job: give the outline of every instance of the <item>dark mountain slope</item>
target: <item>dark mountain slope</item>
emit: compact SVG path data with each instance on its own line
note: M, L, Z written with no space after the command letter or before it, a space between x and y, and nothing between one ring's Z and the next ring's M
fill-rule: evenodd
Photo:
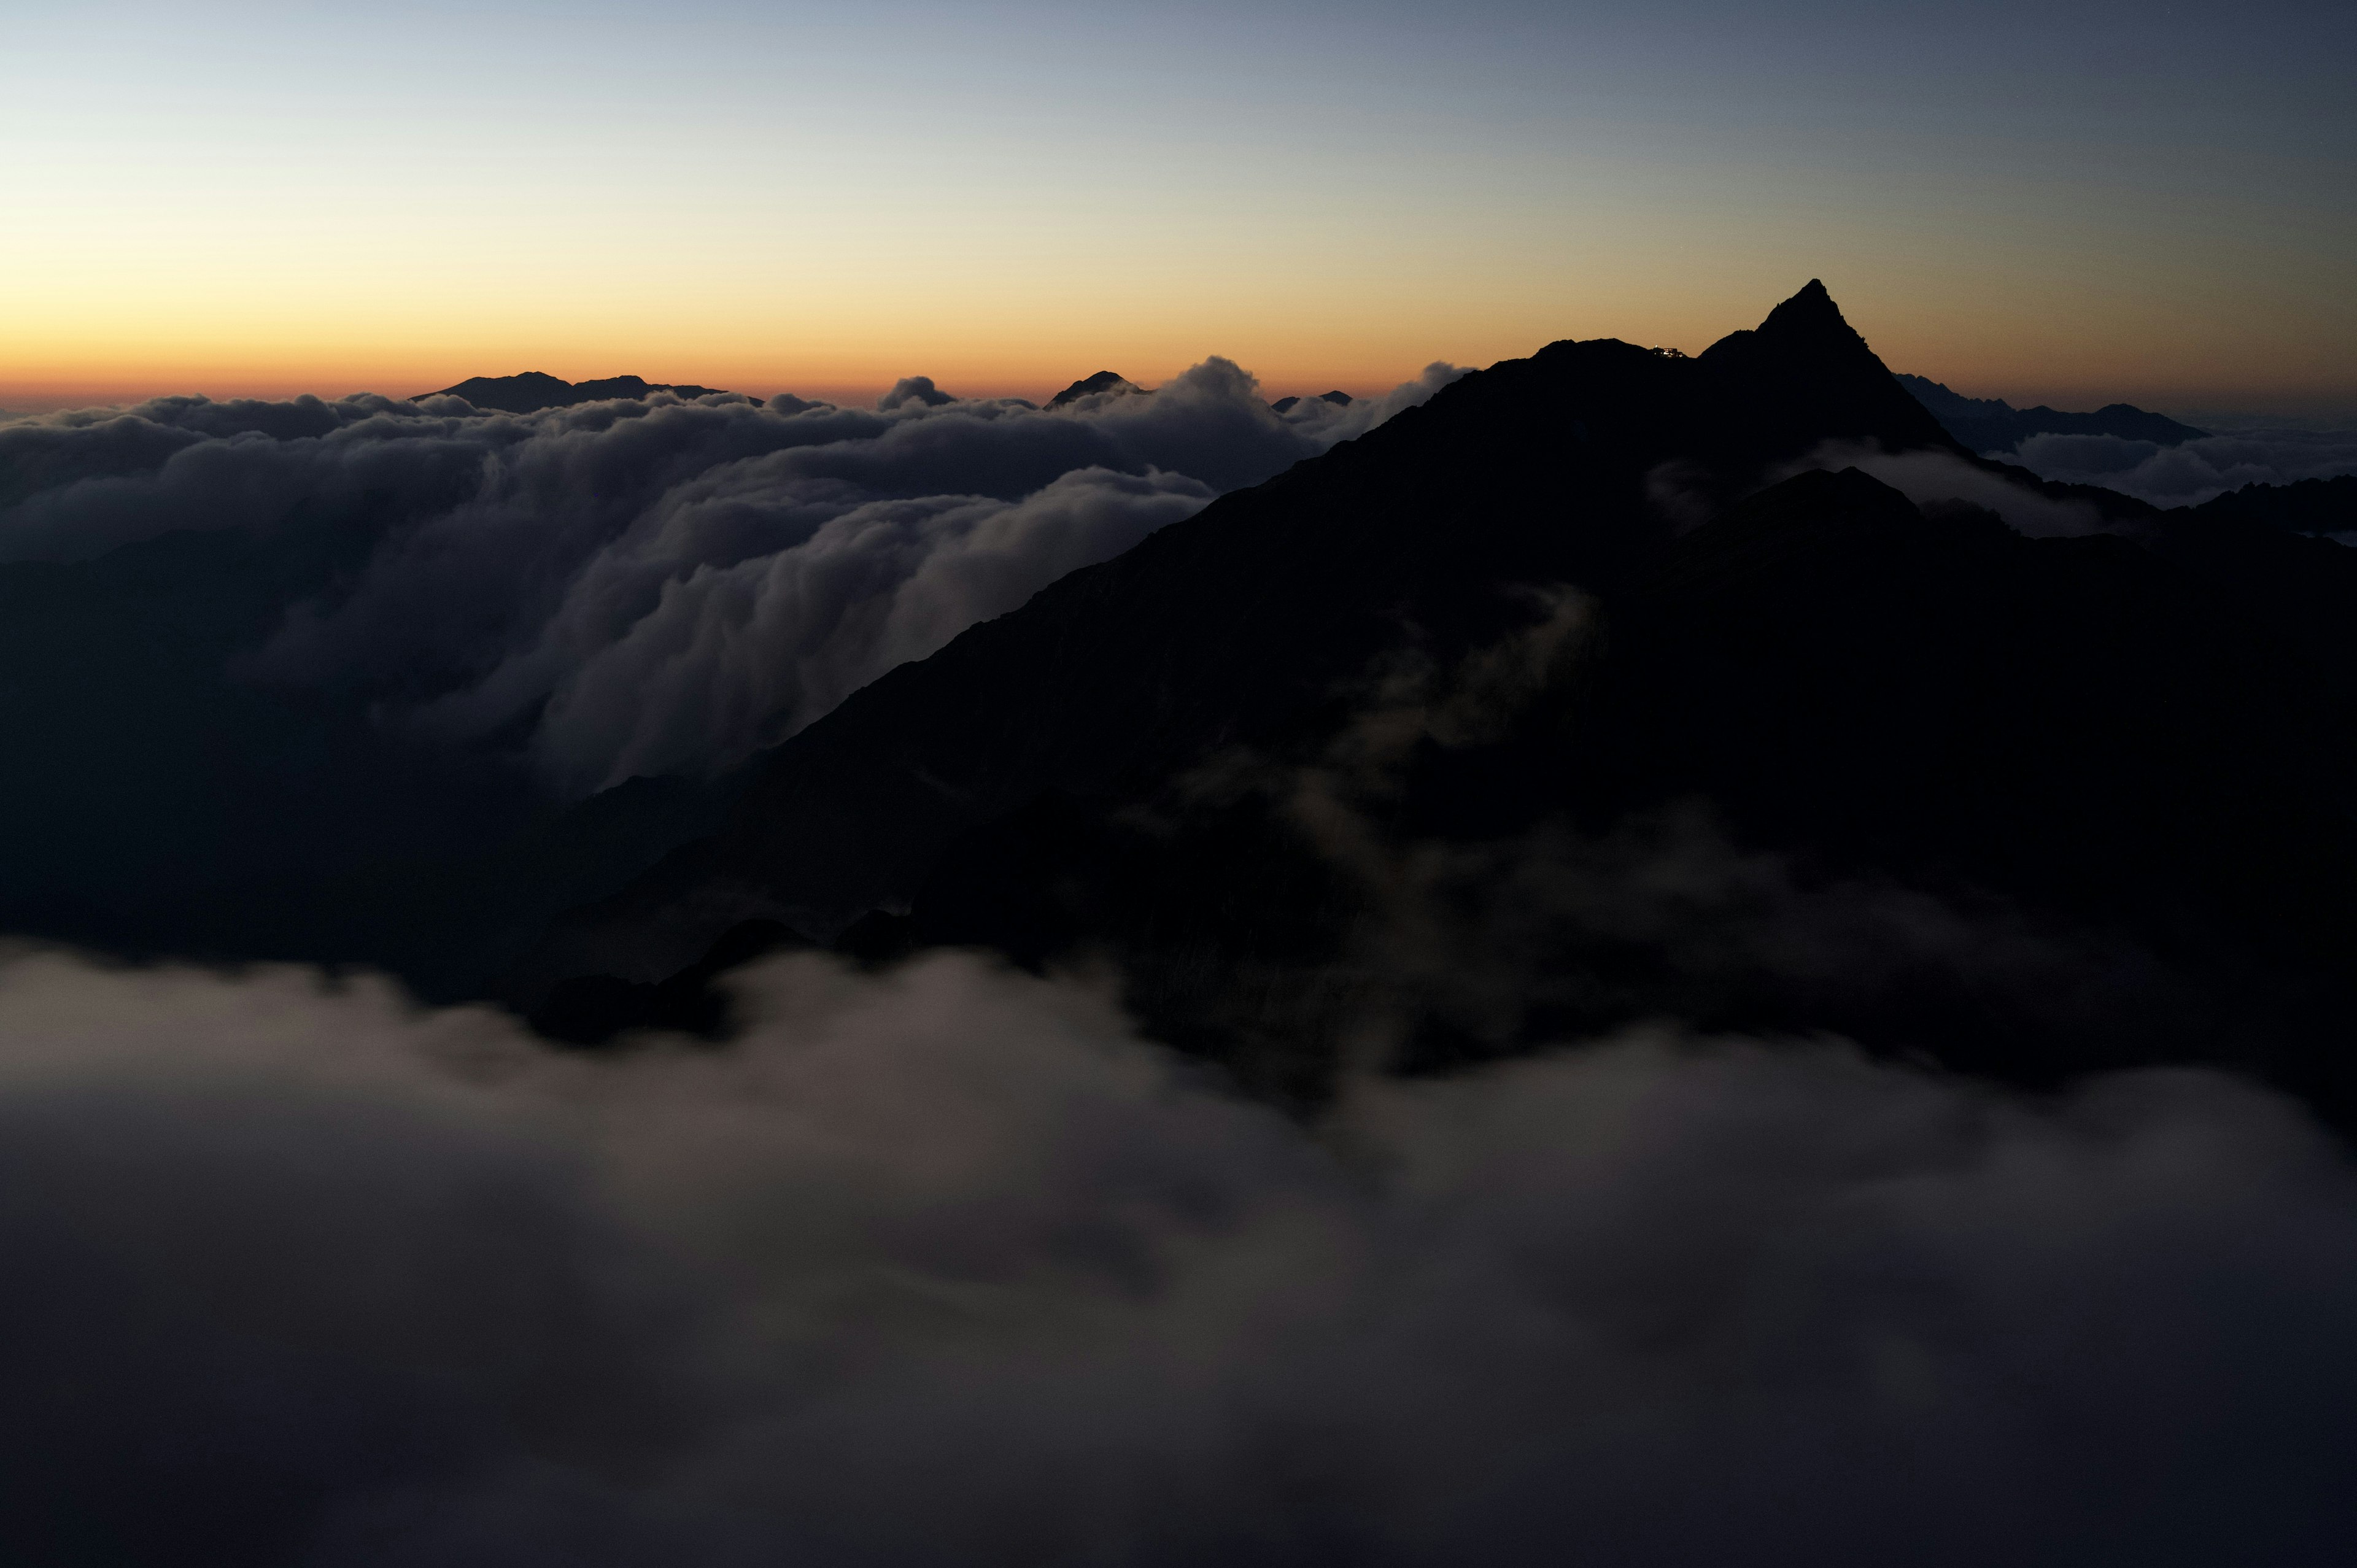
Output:
M2348 713L2347 695L2293 635L2244 613L2200 574L2120 536L2027 540L1980 513L1922 514L1899 495L1854 474L1802 476L1682 542L1656 578L1615 617L1608 703L1588 717L1587 766L1611 811L1692 792L1714 800L1747 840L1805 848L1915 880L1987 886L2089 919L2167 929L2233 928L2261 946L2295 946L2322 963L2357 932L2349 736L2325 722Z
M2357 474L2302 480L2285 485L2249 484L2220 495L2190 510L2207 519L2263 522L2303 533L2357 533Z
M1469 377L1370 435L1154 536L1118 560L1061 580L1016 614L972 629L931 659L894 671L767 758L716 837L682 849L624 895L567 920L508 983L524 999L565 975L602 972L650 982L685 963L736 920L769 917L824 936L871 907L905 904L941 849L962 830L1019 807L1044 788L1093 794L1125 778L1157 778L1217 746L1277 744L1329 721L1343 691L1385 652L1411 646L1446 662L1529 618L1514 585L1566 583L1606 593L1631 581L1694 515L1751 489L1765 473L1835 439L1958 451L1813 284L1764 321L1690 360L1611 340L1564 342Z
M1929 515L1856 471L1800 476L1677 542L1652 571L1605 603L1502 728L1469 735L1437 686L1389 769L1367 767L1363 740L1260 757L1257 785L1221 794L1196 783L1086 800L1051 794L953 843L917 897L908 941L993 946L1029 964L1094 950L1116 959L1148 1026L1281 1096L1316 1096L1370 1016L1410 1020L1393 1049L1435 1066L1662 1015L1752 1033L1830 1031L2031 1084L2096 1068L2165 1060L2230 1061L2266 1074L2346 1120L2357 1102L2341 1024L2349 1004L2345 956L2357 935L2357 769L2349 693L2301 644L2223 606L2201 577L2121 537L2026 540L1983 513ZM1375 732L1417 714L1396 706Z
M2288 532L2275 522L2198 508L2158 512L2126 526L2125 534L2196 576L2241 622L2297 641L2318 657L2325 670L2338 682L2357 683L2357 552L2330 539Z

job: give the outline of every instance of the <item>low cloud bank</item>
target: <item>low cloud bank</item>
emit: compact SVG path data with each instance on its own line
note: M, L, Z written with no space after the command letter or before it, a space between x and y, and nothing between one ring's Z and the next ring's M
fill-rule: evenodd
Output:
M2101 435L2041 435L2026 439L2008 458L2050 480L2104 486L2163 508L2200 504L2225 491L2254 483L2274 485L2357 473L2357 433L2255 429L2195 439L2173 447Z
M2078 500L2059 501L1944 451L1922 450L1891 453L1871 444L1825 442L1804 461L1773 477L1781 478L1811 467L1834 471L1855 467L1901 492L1920 506L1949 500L1989 510L2019 532L2035 537L2067 536L2104 532L2109 526L2093 505Z
M802 956L746 978L751 1032L721 1051L657 1044L602 1059L550 1054L488 1012L416 1013L378 985L283 972L124 972L22 954L0 970L0 1244L11 1560L343 1564L1125 1562L2147 1563L2334 1561L2357 1519L2344 1482L2357 1454L2357 1183L2341 1151L2280 1099L2189 1071L2126 1074L2037 1103L1866 1060L1837 1042L1784 1049L1647 1030L1446 1082L1364 1082L1315 1129L1236 1101L1136 1038L1097 993L941 956L874 978Z
M239 666L244 679L354 689L396 721L457 738L530 730L540 766L562 789L584 792L639 773L718 768L808 723L895 663L930 653L973 621L1006 611L1067 571L1115 554L1224 490L1257 482L1421 401L1459 372L1440 365L1386 396L1340 408L1311 399L1279 416L1237 365L1212 358L1148 395L1096 396L1051 413L1012 400L961 400L914 376L865 411L780 396L764 406L728 394L587 404L524 416L480 413L455 396L215 403L191 397L19 420L0 429L0 561L80 560L178 530L245 530L286 562L328 558L297 580L278 634Z

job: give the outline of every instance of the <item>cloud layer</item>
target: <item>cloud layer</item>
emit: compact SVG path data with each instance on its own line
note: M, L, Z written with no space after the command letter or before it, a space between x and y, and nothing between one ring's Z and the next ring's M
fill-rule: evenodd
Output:
M1864 1060L1837 1043L1780 1050L1646 1031L1446 1082L1364 1083L1314 1130L1233 1100L1135 1038L1097 994L942 956L873 979L804 956L754 972L748 1036L722 1051L660 1045L598 1058L548 1054L490 1013L416 1013L377 986L286 972L121 972L21 954L0 971L0 1208L7 1553L14 1560L351 1564L844 1563L2167 1563L2331 1561L2352 1521L2344 1479L2357 1451L2357 1187L2342 1152L2280 1100L2200 1073L2136 1073L2035 1103Z
M526 727L550 779L576 793L641 773L710 770L790 734L895 663L931 652L974 620L1005 612L1066 571L1114 555L1226 489L1254 483L1420 401L1458 373L1440 365L1386 397L1340 408L1313 400L1277 415L1242 369L1213 358L1149 395L1100 395L1050 413L1015 401L959 401L916 376L865 411L780 397L763 406L731 395L591 404L525 416L480 413L456 397L216 403L188 397L0 425L0 561L83 559L179 529L245 529L290 559L335 542L339 565L301 585L274 639L239 667L246 679L355 689L427 734L473 737Z
M2169 447L2110 436L2041 435L2026 439L2008 458L2050 480L2105 486L2164 508L2200 504L2222 492L2254 483L2281 485L2303 479L2357 474L2357 433L2256 429L2206 437Z
M1854 467L1900 491L1919 506L1954 501L1987 510L2020 533L2035 537L2072 536L2105 531L2108 524L2093 506L2080 500L2059 501L1944 451L1922 450L1891 453L1871 444L1826 441L1802 461L1772 476L1780 479L1808 468L1835 471Z

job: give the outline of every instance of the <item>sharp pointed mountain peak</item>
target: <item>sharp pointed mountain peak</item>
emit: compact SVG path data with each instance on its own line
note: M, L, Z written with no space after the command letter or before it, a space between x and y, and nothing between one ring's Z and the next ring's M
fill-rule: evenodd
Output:
M1776 430L1782 440L1797 437L1804 424L1824 438L1869 437L1895 450L1927 446L1953 449L1953 438L1894 378L1858 332L1847 322L1822 280L1814 279L1772 309L1758 328L1732 332L1703 352L1698 363L1732 388L1743 389L1762 431Z
M1859 340L1823 282L1813 279L1800 291L1776 306L1757 330L1764 335L1835 338L1847 342Z
M1725 358L1754 352L1771 344L1779 353L1830 351L1848 353L1865 349L1864 338L1849 325L1822 280L1812 279L1803 289L1776 306L1756 328L1736 330L1706 349L1704 358Z

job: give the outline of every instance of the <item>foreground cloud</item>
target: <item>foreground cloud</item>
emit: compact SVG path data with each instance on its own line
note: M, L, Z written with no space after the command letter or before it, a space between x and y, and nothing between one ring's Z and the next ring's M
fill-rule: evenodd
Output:
M2200 1073L2129 1074L2038 1104L1864 1060L1838 1044L1780 1050L1650 1031L1447 1082L1363 1084L1315 1129L1234 1100L1139 1041L1098 994L943 956L871 979L810 957L775 962L746 982L751 1032L722 1051L662 1045L597 1059L548 1054L488 1012L417 1013L378 986L287 972L125 972L32 954L0 968L0 1220L11 1505L0 1532L15 1560L343 1564L1124 1562L2328 1562L2352 1522L2343 1479L2357 1453L2357 1186L2341 1151L2280 1100Z
M0 561L78 560L177 530L244 530L293 584L282 629L239 667L246 679L347 689L428 733L464 738L529 729L541 767L565 789L583 792L640 772L716 769L807 724L894 663L930 653L973 621L1009 610L1060 575L1114 554L1227 489L1257 482L1423 400L1458 372L1439 365L1385 397L1340 408L1313 400L1278 415L1241 368L1213 358L1148 395L1094 397L1051 413L1012 400L959 400L915 376L866 411L780 397L762 406L731 395L587 404L526 416L480 413L457 397L212 403L191 397L19 421L0 428Z

